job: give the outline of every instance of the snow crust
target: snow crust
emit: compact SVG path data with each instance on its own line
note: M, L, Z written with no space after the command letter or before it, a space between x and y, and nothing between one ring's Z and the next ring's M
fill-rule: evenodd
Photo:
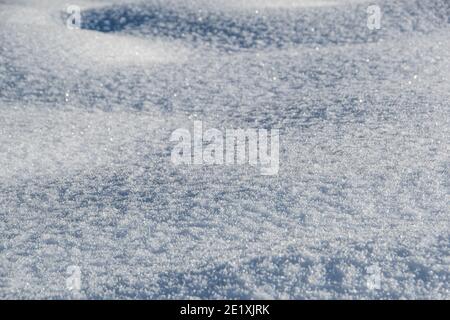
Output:
M413 1L376 1L384 13L380 31L366 28L368 2L360 1L183 1L76 1L82 9L82 30L68 30L65 23L67 1L5 1L0 1L0 298L64 298L115 299L192 298L275 299L398 298L449 299L450 251L450 5L447 0ZM174 166L170 161L170 135L176 128L192 129L193 120L201 120L208 128L280 128L280 174L274 177L260 176L257 169L246 166ZM82 286L80 293L66 290L67 266L80 266ZM379 268L380 287L375 289L367 285L373 265Z

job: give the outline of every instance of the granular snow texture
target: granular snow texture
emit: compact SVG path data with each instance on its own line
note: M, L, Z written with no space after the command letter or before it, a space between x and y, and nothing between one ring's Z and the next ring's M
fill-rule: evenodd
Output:
M398 299L450 299L450 4L449 0L311 1L266 0L72 1L81 7L81 30L70 30L66 25L66 0L2 0L0 10L0 298L44 299L48 298L127 299L221 298L242 299ZM280 174L263 177L257 168L246 166L177 166L171 163L171 133L178 128L192 129L194 120L203 121L204 128L259 128L280 130ZM367 28L368 5L379 4L382 14L380 31ZM68 290L69 266L78 266L81 276L81 290Z

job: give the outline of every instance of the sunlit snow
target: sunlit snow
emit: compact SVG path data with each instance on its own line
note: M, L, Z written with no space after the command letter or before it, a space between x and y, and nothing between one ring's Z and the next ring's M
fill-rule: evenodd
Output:
M376 0L383 13L380 31L367 28L367 8L373 2L337 0L167 1L71 1L81 8L81 30L66 28L68 0L26 1L3 0L0 9L0 298L141 298L234 298L241 299L366 298L450 298L450 3L446 0ZM172 164L170 134L178 128L192 129L194 120L201 120L208 128L275 128L280 130L280 170L277 176L263 176L251 166L177 166ZM67 288L68 266L79 266L82 288L76 292Z

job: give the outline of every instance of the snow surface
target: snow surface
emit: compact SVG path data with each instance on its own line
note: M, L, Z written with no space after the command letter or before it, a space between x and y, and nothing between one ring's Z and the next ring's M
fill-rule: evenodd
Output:
M372 31L366 27L368 1L296 1L292 0L212 1L72 1L82 8L82 30L69 30L65 24L67 0L2 0L0 10L0 298L126 298L234 298L238 299L369 298L450 298L450 3L446 0L375 1L383 11L381 29ZM195 119L210 128L280 128L281 134L279 176L260 176L258 169L245 166L174 166L170 161L170 135L176 128L191 128ZM67 267L80 266L82 284L80 293L66 290ZM374 289L367 285L373 265L380 268L380 287Z

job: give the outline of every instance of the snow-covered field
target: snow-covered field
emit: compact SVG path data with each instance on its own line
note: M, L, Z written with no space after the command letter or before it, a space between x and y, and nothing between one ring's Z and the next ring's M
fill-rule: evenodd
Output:
M258 299L401 298L450 299L450 2L446 0L349 1L341 0L211 0L112 1L106 0L0 0L0 298L77 298L100 299L209 298ZM171 161L171 133L178 128L191 128L195 119L210 128L276 128L280 130L280 172L274 176L261 176L258 169L248 166L175 166ZM66 25L68 4L81 7L82 30L70 30ZM380 31L367 28L368 5L379 4L382 14ZM69 290L68 282L74 267L79 269L81 288Z

